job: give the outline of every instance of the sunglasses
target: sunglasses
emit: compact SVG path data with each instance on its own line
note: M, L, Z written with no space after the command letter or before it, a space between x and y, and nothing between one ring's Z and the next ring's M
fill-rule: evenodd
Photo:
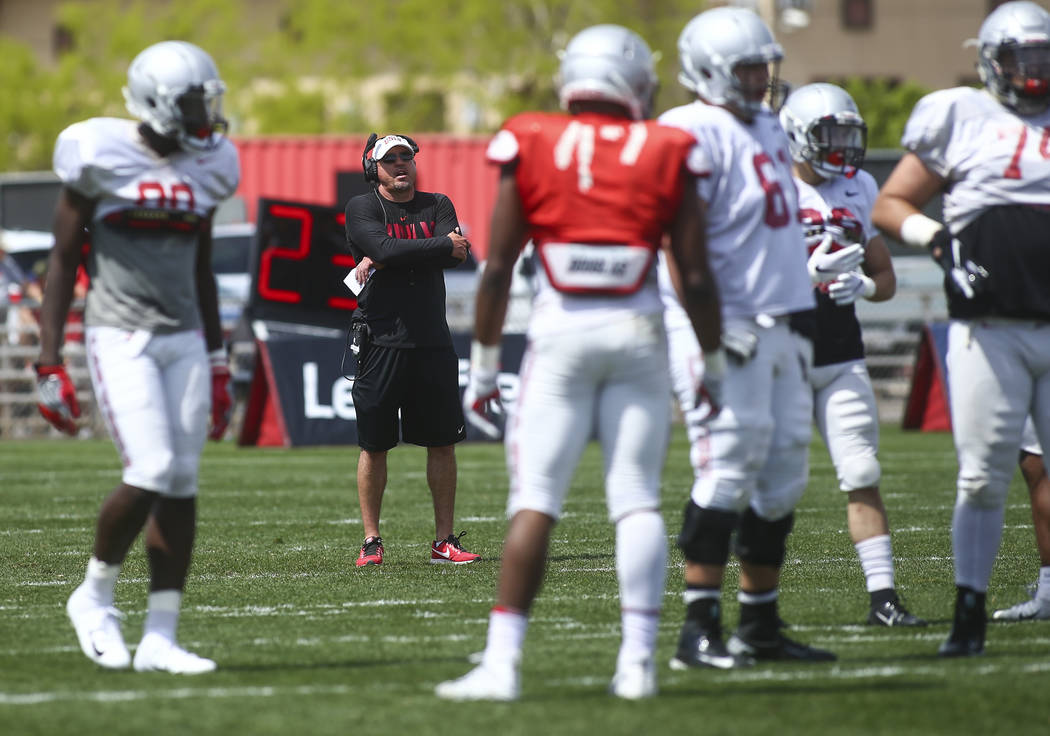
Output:
M392 164L397 162L399 160L406 163L414 160L414 153L410 152L406 152L402 153L393 153L386 155L379 160L385 164Z

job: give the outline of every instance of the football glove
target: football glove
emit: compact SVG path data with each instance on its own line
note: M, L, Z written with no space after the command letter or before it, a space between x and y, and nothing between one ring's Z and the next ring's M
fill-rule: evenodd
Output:
M720 413L723 403L725 367L725 351L721 348L704 354L704 368L702 380L697 390L696 400L692 411L688 412L687 420L693 425L701 426L713 420Z
M950 287L955 289L966 299L972 299L986 288L989 275L987 270L970 259L964 259L961 254L961 241L951 237L947 229L942 227L933 237L928 246L931 256L947 275Z
M209 358L211 373L211 428L207 437L213 440L221 440L225 434L230 421L232 406L232 401L228 390L228 386L231 375L228 365L225 350L220 349L209 352Z
M466 420L488 438L495 440L501 439L504 432L506 416L501 400L497 381L498 375L499 346L486 346L474 340L471 350L471 364L468 384L463 396L463 407Z
M35 364L34 368L37 376L38 408L42 416L56 428L70 435L77 435L77 427L74 419L79 418L81 413L74 386L63 365L45 365Z
M840 274L854 270L861 264L864 258L864 245L857 243L852 244L833 252L829 252L834 242L831 234L827 233L809 257L807 267L813 285L830 281Z
M858 297L870 298L875 292L876 286L873 280L864 274L857 272L849 272L840 275L828 285L828 295L837 305L842 306L854 303Z
M721 345L725 355L738 364L744 364L751 360L757 351L758 343L758 338L757 334L747 329L739 327L724 328L721 338Z

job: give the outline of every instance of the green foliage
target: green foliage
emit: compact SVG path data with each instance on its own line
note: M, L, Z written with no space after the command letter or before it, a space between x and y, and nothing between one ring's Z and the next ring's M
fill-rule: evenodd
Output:
M354 482L355 447L261 449L211 442L203 455L196 550L179 628L181 642L219 663L218 672L192 677L100 671L81 654L64 612L65 599L84 574L100 501L119 482L120 461L110 442L99 440L0 441L3 499L0 509L0 722L9 734L254 734L426 734L444 727L467 734L727 734L944 735L1046 732L1046 644L1050 623L989 624L986 657L957 661L939 660L934 652L948 632L953 596L950 529L956 467L950 435L913 433L882 427L882 493L891 519L898 584L913 612L932 621L926 630L877 629L860 625L868 609L863 577L845 526L846 504L822 443L812 444L810 484L798 510L782 578L780 609L794 638L836 651L839 662L813 665L768 663L747 670L674 672L667 667L683 616L681 558L673 543L692 478L684 431L678 426L663 477L663 509L670 551L658 648L660 696L648 702L620 702L606 694L621 635L612 525L608 522L602 489L603 459L595 444L588 446L551 542L547 577L532 612L523 661L523 699L516 704L444 703L432 695L435 683L468 671L467 654L481 650L499 575L507 481L501 445L465 443L458 446L457 532L466 528L465 546L484 555L480 563L453 569L427 564L434 516L425 478L426 450L406 445L391 451L383 518L384 566L357 571L353 563L362 536ZM988 599L989 610L1018 603L1038 571L1026 491L1015 479ZM149 566L139 541L129 555L116 588L116 605L128 615L122 629L132 647L142 634ZM724 599L727 630L739 620L735 592L738 566L731 562Z
M142 0L85 0L58 4L54 21L70 32L74 46L53 63L36 61L26 44L10 38L0 39L5 61L0 76L6 94L0 102L0 128L6 136L0 154L0 170L48 169L55 137L66 125L94 115L126 116L121 91L129 61L145 46L165 39L185 39L204 47L215 59L229 88L225 106L234 134L291 134L358 133L373 129L448 130L451 104L445 93L452 89L463 95L469 108L480 111L471 124L480 132L492 130L503 118L525 109L557 109L554 84L559 52L574 32L598 22L618 22L639 32L662 57L659 65L664 91L658 110L688 98L673 81L676 71L675 38L686 20L704 7L702 2L682 0L649 1L593 0L584 4L570 0L464 0L453 5L426 0L394 0L381 4L311 0L286 1L274 15L257 12L251 0L182 0L165 4ZM378 79L381 87L376 99L364 98L366 83ZM304 88L303 78L325 82Z
M307 91L292 85L274 94L261 94L253 96L245 116L257 122L258 126L257 133L261 135L296 134L320 134L328 131L326 103L324 95L319 91Z
M898 82L882 79L870 79L852 78L844 81L842 85L854 99L868 127L868 148L896 149L900 147L900 139L909 116L916 102L931 91L912 81Z
M591 0L585 4L571 0L463 0L452 5L425 0L391 0L382 4L312 0L286 1L275 14L259 13L249 0L181 0L175 4L143 0L89 0L59 4L55 20L70 32L75 46L52 65L36 62L27 46L11 38L0 39L5 61L0 76L6 93L0 103L0 128L6 137L0 151L0 170L48 169L55 136L67 125L93 115L126 116L121 91L129 61L147 44L176 37L199 44L213 55L229 88L225 107L235 135L355 133L386 129L440 131L449 129L449 115L467 109L473 131L490 132L504 118L522 110L556 110L555 78L560 48L581 28L600 22L620 23L639 32L657 53L661 88L656 104L657 111L688 101L690 95L677 84L676 38L685 22L706 5L695 0ZM911 105L926 91L912 83L891 84L853 79L846 83L868 121L871 148L896 147ZM463 97L456 102L446 94L452 90Z

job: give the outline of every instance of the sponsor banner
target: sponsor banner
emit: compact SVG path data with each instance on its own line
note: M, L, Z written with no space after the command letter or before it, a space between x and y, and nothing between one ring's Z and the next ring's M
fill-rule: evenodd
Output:
M335 330L282 323L255 322L256 362L239 438L240 445L287 446L334 445L355 444L357 440L356 415L352 397L353 380L357 362L346 348L346 334ZM525 347L524 334L504 335L499 383L505 406L510 410L517 395L518 373ZM459 382L461 395L467 384L471 335L456 332L453 336L454 347L459 358ZM468 440L481 441L487 439L468 425Z

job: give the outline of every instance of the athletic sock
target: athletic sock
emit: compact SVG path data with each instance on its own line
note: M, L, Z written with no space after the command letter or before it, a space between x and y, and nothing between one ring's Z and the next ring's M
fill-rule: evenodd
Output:
M866 588L869 593L887 588L891 589L895 587L893 558L890 538L888 534L876 536L857 542L855 546L866 581Z
M640 510L626 515L616 522L616 562L621 606L622 640L617 663L632 663L652 659L655 653L656 640L665 584L668 552L666 529L661 514L654 510Z
M121 569L121 564L112 564L103 562L92 556L88 562L84 583L88 592L100 605L108 606L113 605L115 585Z
M617 661L617 667L652 660L655 654L657 637L659 625L659 613L628 611L623 611L621 615L622 629L622 639Z
M1050 602L1050 566L1044 566L1040 568L1038 586L1036 591L1035 598L1041 601Z
M952 532L953 553L955 564L955 581L957 586L969 588L978 593L986 592L1002 536L1004 512L1003 507L989 508L979 507L963 499L957 502L953 513Z
M523 643L528 625L528 615L522 612L497 606L492 609L490 613L486 646L482 661L484 666L495 668L516 667L520 660Z
M157 634L172 642L176 641L176 633L181 605L182 592L178 590L164 590L151 592L148 599L148 604L144 628L144 635Z

